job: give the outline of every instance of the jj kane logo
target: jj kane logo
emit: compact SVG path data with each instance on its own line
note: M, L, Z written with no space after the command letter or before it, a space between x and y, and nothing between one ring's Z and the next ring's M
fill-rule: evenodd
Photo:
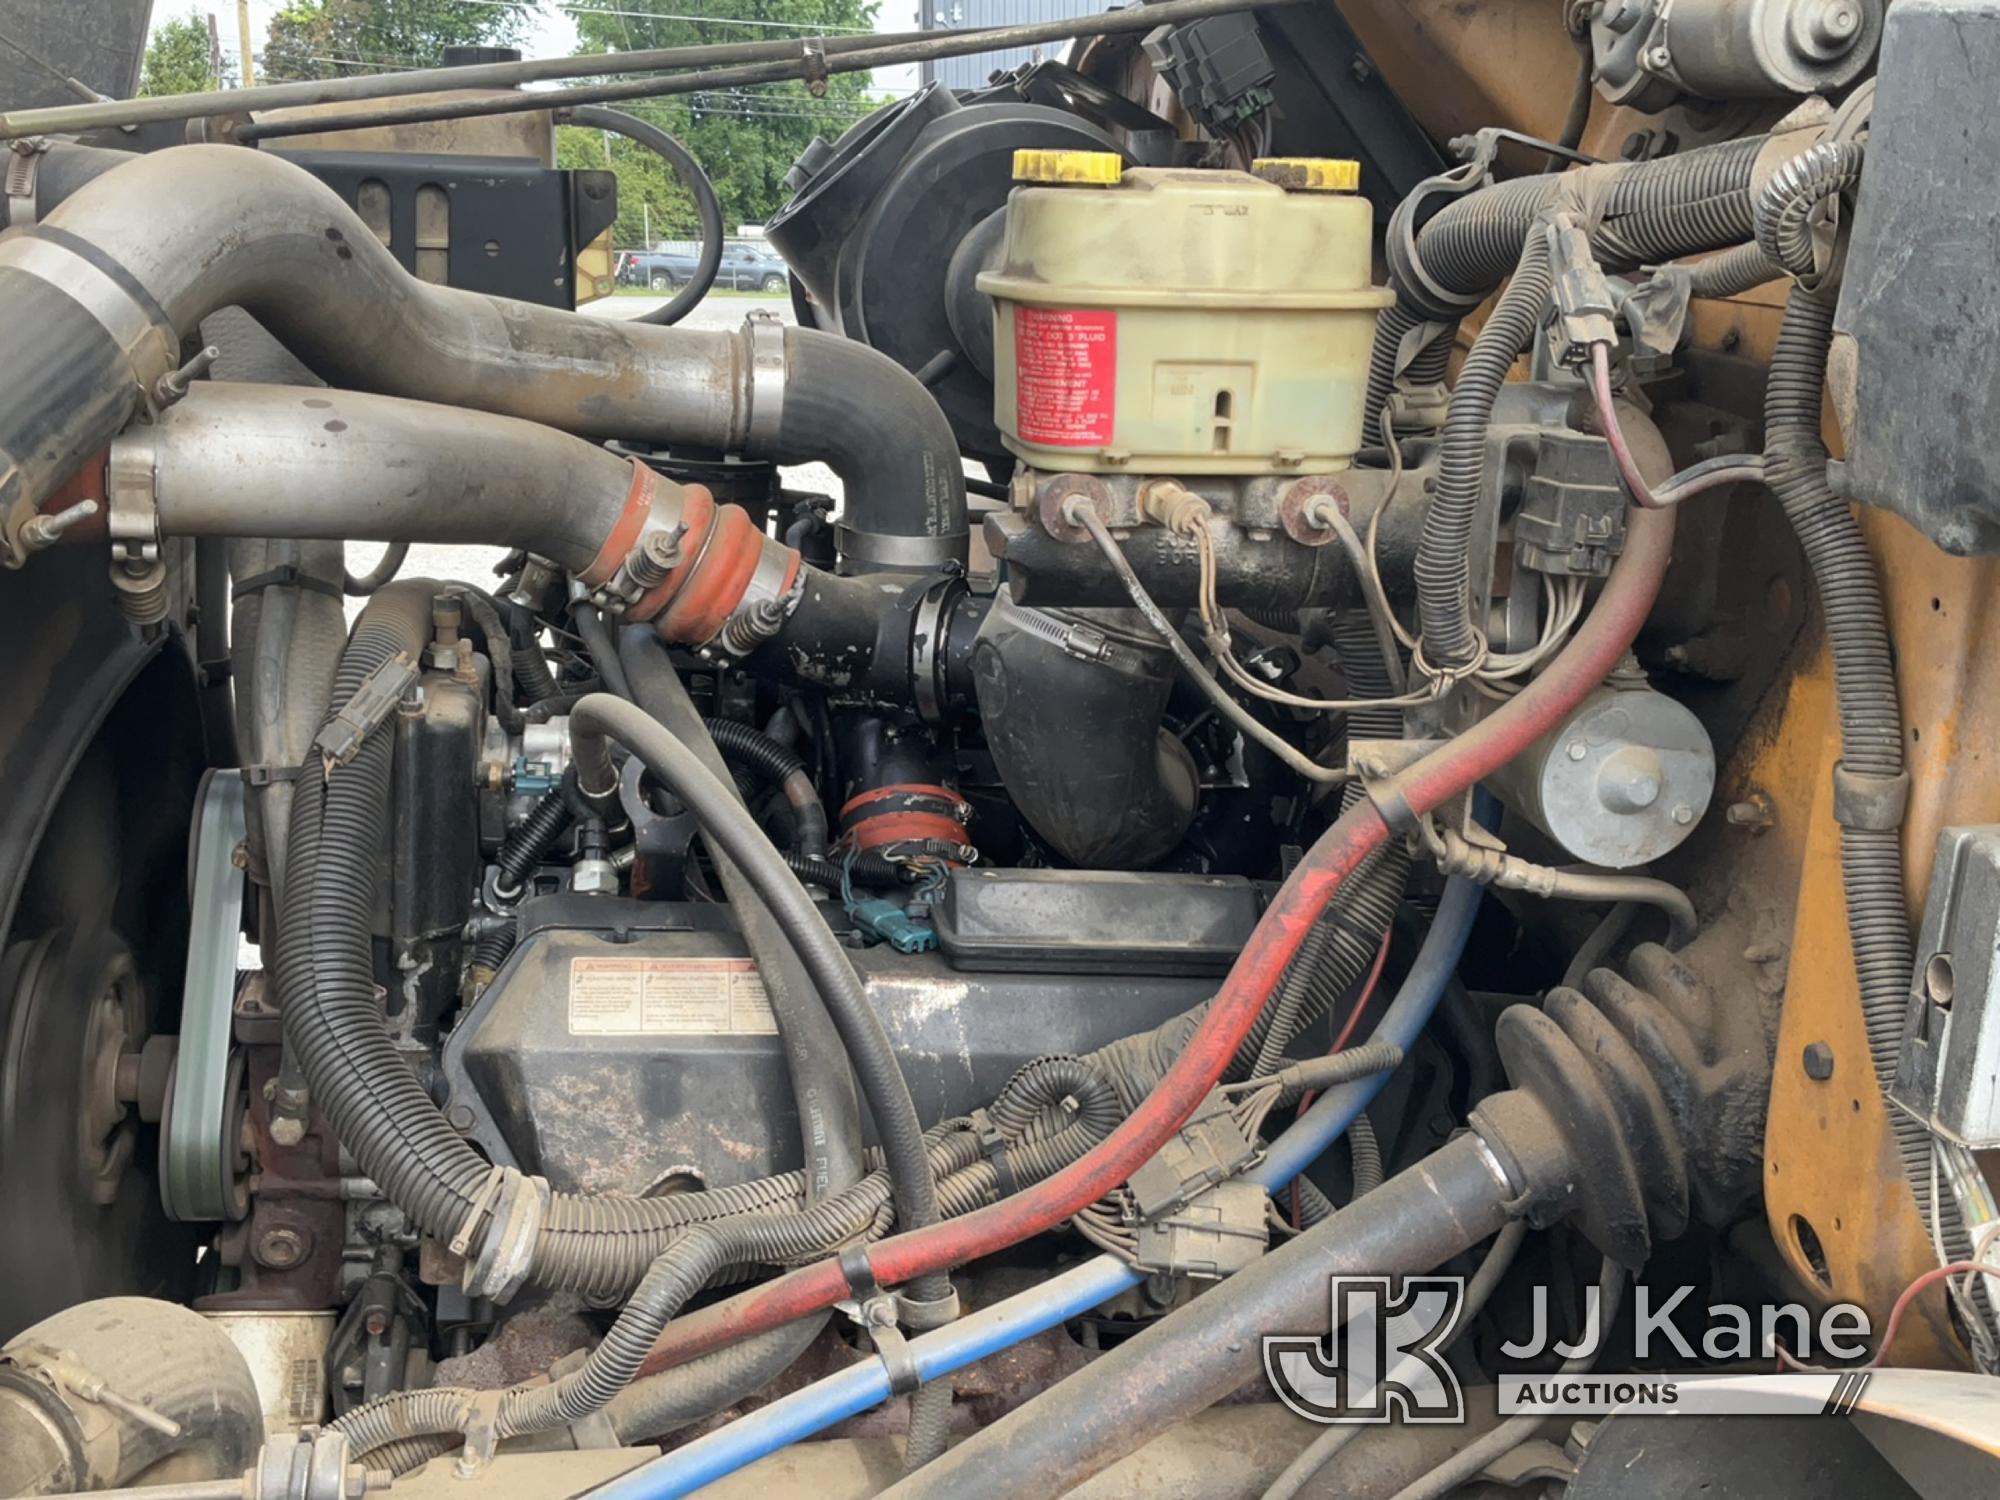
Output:
M1272 1335L1263 1339L1265 1372L1278 1397L1297 1414L1320 1423L1460 1423L1466 1418L1463 1391L1443 1353L1460 1328L1467 1283L1453 1276L1337 1277L1330 1282L1330 1336ZM1552 1337L1547 1288L1532 1292L1532 1326L1528 1339L1499 1346L1508 1359L1547 1365L1549 1355L1565 1362L1557 1373L1500 1373L1496 1389L1498 1411L1584 1415L1638 1409L1665 1414L1845 1415L1860 1405L1870 1381L1866 1369L1814 1370L1791 1374L1589 1375L1604 1346L1609 1323L1597 1287L1586 1293L1582 1333L1571 1343ZM1661 1300L1641 1285L1632 1303L1631 1351L1641 1363L1657 1357L1734 1362L1773 1357L1780 1343L1797 1359L1859 1360L1868 1354L1869 1325L1863 1309L1837 1303L1817 1313L1795 1304L1748 1308L1724 1303L1705 1308L1709 1326L1694 1339L1671 1319L1690 1302L1694 1289L1683 1286Z

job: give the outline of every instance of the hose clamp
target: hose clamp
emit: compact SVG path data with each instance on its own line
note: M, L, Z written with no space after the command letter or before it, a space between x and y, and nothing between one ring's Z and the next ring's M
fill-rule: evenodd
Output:
M935 726L943 723L947 715L948 681L946 640L952 615L968 587L960 577L946 576L926 588L913 612L911 629L910 678L913 704L922 723Z
M938 536L913 536L864 531L840 522L835 529L842 573L901 572L930 573L960 567L968 539L964 533Z
M757 311L745 319L744 336L747 349L749 380L749 410L745 428L745 447L747 452L768 454L777 448L782 421L787 377L786 328L774 315Z
M468 1297L487 1297L504 1304L525 1282L531 1268L534 1249L552 1197L546 1178L526 1176L514 1167L492 1166L447 1248L464 1259L461 1287ZM467 1253L483 1221L486 1225L477 1253Z
M34 136L8 141L8 155L5 166L4 183L0 188L7 201L7 228L24 228L37 223L37 183L40 161L51 145L46 137Z
M127 272L82 239L44 224L0 241L0 266L33 276L85 309L117 345L140 392L149 394L159 378L178 367L179 334L145 288Z

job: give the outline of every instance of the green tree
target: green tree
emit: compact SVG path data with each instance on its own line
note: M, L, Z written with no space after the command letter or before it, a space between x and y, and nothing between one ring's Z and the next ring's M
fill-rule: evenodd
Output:
M203 91L217 87L235 83L233 62L224 58L219 79L212 69L211 44L207 21L199 15L193 14L164 21L154 27L144 57L139 93L143 96L176 95Z
M814 136L835 137L881 102L870 97L868 74L841 74L830 78L820 99L799 82L630 102L618 106L666 130L688 147L716 187L727 232L768 219L789 197L782 178ZM603 53L872 30L876 0L622 0L614 7L597 0L583 0L567 8L577 28L582 53ZM621 247L641 244L644 218L650 217L653 238L692 238L697 231L692 199L659 160L633 144L615 138L608 145L610 164L620 179L620 214L614 237ZM558 159L563 166L604 168L607 142L595 131L563 130Z
M462 0L292 0L271 20L262 57L263 71L271 81L348 76L354 73L438 66L446 46L512 43L523 34L526 12L518 5L467 3Z

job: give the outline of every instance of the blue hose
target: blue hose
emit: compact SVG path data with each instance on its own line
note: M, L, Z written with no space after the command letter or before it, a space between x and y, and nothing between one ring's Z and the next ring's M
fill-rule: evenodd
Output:
M796 1391L590 1492L592 1500L676 1500L779 1449L889 1400L892 1394L883 1364L870 1359ZM1073 1267L1025 1291L910 1341L909 1348L922 1381L935 1380L1086 1312L1145 1279L1118 1258L1107 1254ZM1435 918L1399 990L1371 1036L1409 1051L1432 1016L1466 947L1483 891L1469 880L1449 879ZM1377 1074L1332 1088L1274 1142L1248 1178L1274 1192L1288 1185L1350 1127L1387 1081L1388 1074Z

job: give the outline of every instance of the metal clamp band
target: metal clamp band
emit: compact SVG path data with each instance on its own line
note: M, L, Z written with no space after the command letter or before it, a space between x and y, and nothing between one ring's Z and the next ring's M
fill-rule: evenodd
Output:
M466 1295L505 1303L526 1280L531 1268L533 1252L550 1200L550 1188L545 1178L526 1176L515 1168L496 1165L489 1171L448 1246L452 1253L466 1258L460 1284ZM487 1226L477 1253L467 1255L473 1238L484 1220Z
M910 536L858 530L842 523L835 528L843 572L851 574L881 571L936 572L959 564L967 542L965 533L947 536Z
M178 366L179 335L156 308L148 306L142 288L136 292L78 251L49 237L55 231L41 228L0 240L0 266L29 274L84 308L116 343L126 359L134 382L148 393L159 378Z
M748 349L749 383L749 413L745 428L745 448L751 454L772 452L776 447L782 422L787 371L785 326L769 314L753 314L745 320L744 331Z
M9 141L2 191L7 201L7 228L25 228L37 223L37 183L41 158L50 145L46 138L37 136Z

